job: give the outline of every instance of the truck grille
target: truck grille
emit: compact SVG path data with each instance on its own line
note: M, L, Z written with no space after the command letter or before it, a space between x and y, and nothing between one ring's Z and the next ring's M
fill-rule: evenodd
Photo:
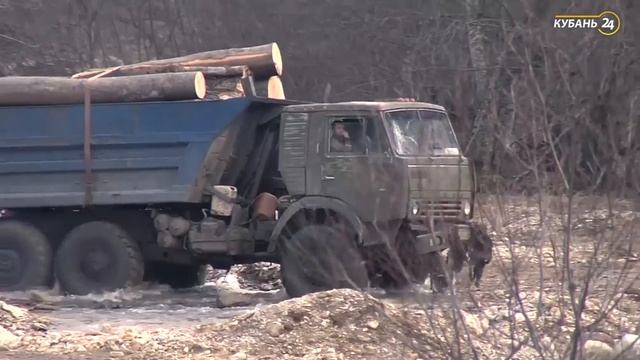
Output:
M461 201L442 201L418 200L419 210L419 215L424 216L438 218L456 218L460 216L463 210Z

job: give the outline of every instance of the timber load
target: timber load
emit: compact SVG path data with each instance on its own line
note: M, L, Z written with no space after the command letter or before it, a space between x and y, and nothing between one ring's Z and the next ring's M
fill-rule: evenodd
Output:
M149 61L113 67L87 70L73 75L69 78L57 77L8 77L0 78L0 106L15 105L42 105L82 103L88 93L94 103L161 101L201 99L221 100L236 97L257 96L278 99L285 99L281 78L283 66L280 50L276 43L250 47L223 49L196 53L179 57Z

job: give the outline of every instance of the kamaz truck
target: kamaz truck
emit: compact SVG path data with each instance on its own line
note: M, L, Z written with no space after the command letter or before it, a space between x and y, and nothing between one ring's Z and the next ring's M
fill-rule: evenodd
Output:
M216 101L185 101L0 107L0 291L52 286L56 280L67 294L85 294L132 286L144 281L157 281L181 288L201 284L207 265L228 270L233 265L264 261L280 263L283 283L290 297L332 288L398 287L430 280L438 288L447 287L448 269L459 268L460 261L472 260L476 278L490 258L472 222L475 189L472 167L462 154L444 107L427 103L400 101L325 103L301 103L248 97Z

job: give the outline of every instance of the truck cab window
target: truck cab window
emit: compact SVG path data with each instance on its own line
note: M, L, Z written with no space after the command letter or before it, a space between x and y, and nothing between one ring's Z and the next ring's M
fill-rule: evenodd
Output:
M364 119L347 118L342 119L337 119L331 122L330 143L329 142L330 153L365 154L364 128Z

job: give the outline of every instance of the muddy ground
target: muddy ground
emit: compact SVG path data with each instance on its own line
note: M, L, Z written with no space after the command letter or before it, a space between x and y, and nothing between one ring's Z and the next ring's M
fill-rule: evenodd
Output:
M25 319L0 319L0 323L16 337L4 345L0 335L0 358L23 359L123 358L138 359L446 359L454 358L471 359L562 359L568 355L576 324L570 289L575 289L573 301L579 304L586 277L590 278L584 309L580 317L581 334L578 338L577 352L586 351L581 358L610 359L623 340L640 334L640 285L636 238L640 217L633 207L618 201L613 212L608 211L605 200L584 199L572 208L571 242L567 243L567 204L552 198L543 198L541 208L536 199L510 198L501 204L489 203L481 210L493 232L495 244L493 261L487 268L480 289L470 287L462 272L458 276L454 294L432 294L427 285L404 292L389 294L376 289L367 294L343 289L289 300L280 295L257 298L257 305L220 307L221 281L216 278L202 287L179 291L156 285L96 296L64 297L50 293L25 292L0 295L2 300L31 310ZM240 288L276 292L280 285L271 272L249 270L235 274ZM630 350L618 358L636 359ZM606 355L591 358L595 348ZM567 260L571 273L565 272Z

